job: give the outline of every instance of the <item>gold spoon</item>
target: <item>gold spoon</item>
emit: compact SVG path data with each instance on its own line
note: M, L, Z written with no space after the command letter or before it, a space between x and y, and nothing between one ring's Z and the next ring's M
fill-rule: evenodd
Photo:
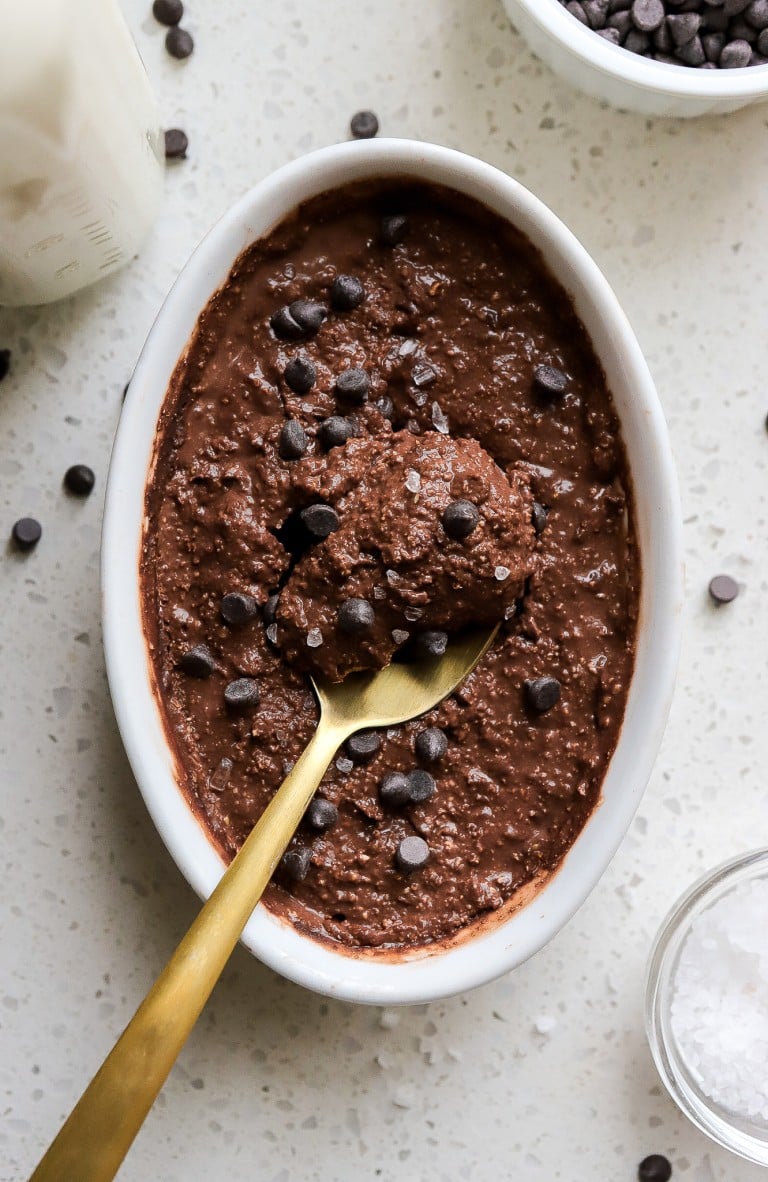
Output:
M336 686L313 681L320 707L320 719L312 739L262 815L161 974L77 1104L33 1174L30 1182L111 1182L205 1004L338 747L357 730L398 724L425 713L458 687L490 647L497 630L477 630L452 641L442 657L409 664L394 664L376 673L354 674Z

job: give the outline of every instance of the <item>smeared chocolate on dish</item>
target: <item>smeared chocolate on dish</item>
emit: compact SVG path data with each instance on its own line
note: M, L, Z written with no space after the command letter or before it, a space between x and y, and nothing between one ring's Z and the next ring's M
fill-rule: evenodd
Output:
M352 949L413 947L451 937L554 871L592 813L619 732L632 670L640 578L626 461L606 380L570 301L530 242L486 208L451 191L407 179L346 187L312 200L240 256L223 288L209 301L172 381L161 419L156 461L147 492L147 523L141 569L146 627L161 706L188 797L225 857L235 852L311 736L318 714L305 669L340 678L350 669L383 664L399 649L439 653L450 631L472 621L504 619L497 642L457 693L422 719L382 732L360 733L339 752L264 898L267 905L308 933Z

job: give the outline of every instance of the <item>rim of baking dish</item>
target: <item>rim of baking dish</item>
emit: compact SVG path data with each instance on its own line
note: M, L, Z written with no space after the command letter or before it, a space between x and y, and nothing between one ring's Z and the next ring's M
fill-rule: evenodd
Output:
M557 0L514 0L514 4L525 11L527 16L582 61L606 74L648 90L688 97L723 99L768 96L768 64L716 71L648 59L611 43L573 17Z
M131 766L157 830L185 878L201 898L209 897L225 867L177 782L173 756L154 691L142 618L138 569L145 515L145 487L154 452L156 425L172 373L210 296L222 285L241 250L273 228L300 203L324 191L356 180L409 176L451 187L482 202L521 230L543 254L548 267L571 296L605 370L620 420L634 488L635 516L643 571L636 661L620 738L602 784L602 799L556 873L527 906L487 924L455 945L430 947L397 956L353 955L306 936L259 904L246 926L242 941L265 964L295 982L334 997L380 1005L416 1003L456 994L486 982L523 963L562 927L590 893L622 840L638 805L662 737L672 693L679 646L682 597L681 513L674 466L661 406L642 352L611 288L593 260L565 225L520 183L485 162L444 147L410 141L381 139L332 145L287 164L260 182L227 212L203 240L180 273L156 319L137 364L116 435L107 487L102 545L102 612L107 671L117 720Z

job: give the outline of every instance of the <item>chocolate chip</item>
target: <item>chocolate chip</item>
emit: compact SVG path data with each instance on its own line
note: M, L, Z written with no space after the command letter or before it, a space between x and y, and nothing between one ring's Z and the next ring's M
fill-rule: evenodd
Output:
M337 614L337 623L340 631L348 635L360 635L370 630L375 622L375 612L370 602L363 598L349 598L341 604Z
M732 602L737 596L739 592L739 588L737 582L729 575L721 574L712 578L709 584L709 594L714 603L719 606Z
M364 730L353 735L346 741L345 748L348 755L356 764L365 763L377 753L381 746L381 739L379 733L375 730Z
M271 327L278 338L288 340L298 340L308 338L317 334L327 314L325 306L318 302L306 299L298 299L274 313L270 320Z
M169 160L176 159L185 159L188 146L188 138L186 133L181 129L175 128L165 130L164 134L165 154L165 158Z
M278 448L281 458L288 460L297 459L305 455L309 446L309 439L303 427L299 421L294 419L289 419L285 423L281 431Z
M64 484L67 490L75 495L83 497L88 496L95 486L95 475L91 468L83 464L77 464L70 467L66 472L64 478Z
M441 517L443 529L448 536L454 539L461 539L470 535L478 526L480 519L480 515L476 505L467 500L459 500L449 503Z
M194 48L194 42L192 36L185 30L177 26L169 28L165 41L165 46L168 53L173 57L179 60L187 59L192 53Z
M548 510L538 502L534 502L532 508L531 519L535 532L539 537L546 527L548 516Z
M668 30L671 35L671 40L677 46L682 46L688 43L698 34L701 24L702 18L700 14L693 12L684 12L682 13L669 15L665 23L662 27Z
M672 1165L664 1155L654 1154L643 1159L638 1168L638 1182L668 1182L672 1175Z
M279 593L274 593L268 597L263 609L263 619L266 625L273 625L275 622L277 608L279 601Z
M393 808L401 807L411 801L410 785L407 777L402 772L390 772L385 775L379 784L379 796L383 805Z
M425 630L417 635L414 643L417 656L424 658L440 657L445 654L448 643L448 635L445 631L433 630Z
M533 372L533 384L537 393L551 399L561 396L566 390L569 380L564 372L550 365L538 365Z
M11 531L11 536L18 550L26 551L30 550L36 546L42 535L42 527L36 519L29 517L24 517L15 522Z
M555 677L545 676L531 680L525 680L524 685L525 699L530 707L541 713L547 712L557 704L561 696L561 684Z
M322 446L327 450L344 444L354 433L353 425L348 419L341 416L331 416L323 421L318 428L318 437Z
M10 349L0 349L0 381L4 380L8 374L10 369L11 353Z
M181 670L191 676L201 679L205 679L209 677L216 667L214 658L208 646L204 644L199 644L187 650L180 658L178 663Z
M243 710L257 707L260 700L260 692L258 683L253 678L242 677L228 683L224 691L224 700L227 707L232 710Z
M330 299L331 305L336 311L344 312L356 309L365 300L365 290L362 283L356 276L341 274L336 277L330 289Z
M354 114L350 121L350 131L353 137L357 139L366 139L375 137L379 129L379 122L375 113L369 110L363 110Z
M242 626L255 618L258 613L258 607L256 599L249 594L235 591L226 593L221 600L220 609L221 615L225 623L234 627Z
M429 859L430 851L426 841L419 836L410 836L400 841L395 857L397 868L404 874L409 874L423 867Z
M380 239L383 244L387 246L394 246L402 242L408 231L408 218L402 214L383 217L380 226Z
M428 772L421 769L415 769L409 773L407 778L408 782L410 800L414 803L422 803L428 800L436 793L437 787L436 783L432 775Z
M339 528L340 522L338 515L331 506L321 503L308 506L300 512L300 518L308 533L315 539L324 539Z
M448 740L445 732L438 728L432 727L419 733L415 741L415 753L424 763L433 763L439 761L446 754L448 746Z
M167 26L173 26L178 24L183 15L183 5L182 0L154 0L152 8L152 12L156 20L160 23Z
M731 41L725 45L720 56L719 64L722 69L743 68L749 65L752 57L752 50L748 41L740 39Z
M315 830L323 832L331 828L338 820L338 810L333 803L321 797L315 797L308 806L305 816L308 823Z
M342 400L359 405L364 404L367 400L370 388L370 378L363 368L355 367L350 367L339 374L336 380L335 387L336 395Z
M636 28L644 32L652 32L665 20L665 12L662 0L633 0L631 11L632 18Z
M286 851L281 860L281 866L289 878L295 881L305 880L311 864L311 850L305 847L298 849Z
M315 367L307 358L300 356L296 356L287 364L283 375L286 383L292 391L300 395L307 394L315 383L317 376Z

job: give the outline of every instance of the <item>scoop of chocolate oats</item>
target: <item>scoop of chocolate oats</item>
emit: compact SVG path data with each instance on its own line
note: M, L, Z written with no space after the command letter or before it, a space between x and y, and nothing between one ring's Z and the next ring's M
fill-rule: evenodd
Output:
M353 670L384 667L402 646L438 653L443 635L471 625L496 623L514 610L532 566L535 536L531 521L532 499L525 475L513 468L507 476L476 441L431 432L415 435L405 430L376 438L352 439L325 457L305 459L296 466L294 488L305 504L299 515L306 547L282 591L276 613L278 645L287 660L337 681Z

